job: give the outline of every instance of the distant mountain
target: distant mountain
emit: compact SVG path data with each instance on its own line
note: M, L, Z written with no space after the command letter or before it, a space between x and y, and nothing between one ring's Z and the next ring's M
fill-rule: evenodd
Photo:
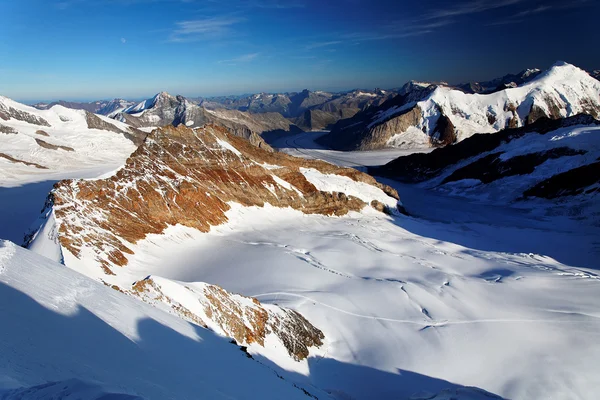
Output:
M236 135L250 140L253 144L265 148L270 148L259 135L266 132L283 132L295 129L292 123L277 113L251 114L235 110L215 109L208 109L202 105L198 105L182 96L173 96L165 92L161 92L151 98L113 114L113 118L136 127L159 127L169 125L176 126L180 124L193 128L203 126L207 124L213 124L224 126Z
M528 198L538 198L551 199L571 197L585 193L583 200L592 199L591 195L600 191L600 122L590 115L583 114L554 120L544 117L525 127L506 129L492 135L480 134L472 136L455 145L437 149L430 153L422 153L401 157L381 167L369 169L371 173L409 182L426 182L426 186L442 191L469 197L492 199L503 203Z
M135 104L135 102L121 99L115 99L113 100L108 100L89 102L70 102L61 100L49 103L38 103L33 105L33 107L42 110L47 110L57 105L67 108L79 110L84 110L96 114L104 115L108 116L113 113L131 106Z
M390 147L421 147L442 146L464 140L476 133L493 133L505 128L518 127L530 124L542 117L556 119L584 113L600 118L600 83L584 71L572 65L560 62L541 74L533 70L520 76L524 79L536 76L520 86L507 88L487 94L472 94L444 85L411 84L397 96L378 107L371 107L349 119L338 122L329 134L322 137L319 142L336 149L345 150L369 150Z
M205 108L212 109L224 108L247 112L254 114L265 113L278 113L285 117L304 130L319 130L329 128L339 120L351 117L357 113L371 106L380 104L394 96L395 92L378 89L372 90L363 90L358 89L347 92L337 93L304 90L300 92L282 93L271 94L263 93L234 97L217 97L204 99L200 102Z
M65 173L95 168L113 168L122 163L145 138L146 133L122 123L84 110L75 110L56 105L48 110L39 110L0 96L0 160L2 172L1 183L22 182L36 177L61 175Z
M474 82L461 84L454 86L458 89L471 94L476 93L483 94L487 94L503 90L509 88L514 88L522 85L538 76L542 71L538 69L528 69L516 74L510 74L489 81L479 82Z

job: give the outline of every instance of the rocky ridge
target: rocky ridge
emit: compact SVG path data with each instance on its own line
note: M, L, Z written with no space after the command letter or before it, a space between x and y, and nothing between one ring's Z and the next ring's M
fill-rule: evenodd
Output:
M126 293L138 298L145 302L165 310L191 322L209 329L235 340L236 344L246 346L254 344L264 347L268 337L276 340L294 360L299 361L307 358L311 347L319 347L323 344L324 334L297 312L274 305L261 304L257 299L230 293L218 286L204 283L180 283L158 277L150 276L133 284Z
M588 216L597 214L594 198L600 189L600 135L600 121L589 115L581 115L555 120L544 117L525 127L502 130L494 135L478 134L452 146L437 149L427 154L422 153L401 157L383 166L369 169L371 173L407 182L422 182L425 187L467 197L484 198L488 201L503 202L521 201L534 198L560 201L560 212L578 213L585 208L592 210ZM547 202L551 207L556 204Z
M110 178L94 180L67 180L57 183L52 193L53 210L59 226L59 240L62 248L79 258L83 248L93 249L94 258L108 275L114 274L113 270L127 264L127 254L133 254L132 245L149 234L158 234L169 226L180 224L206 232L212 227L228 221L225 213L230 207L228 203L233 202L246 206L262 206L266 203L279 207L290 207L308 213L343 215L351 211L359 211L369 203L381 210L395 208L398 196L395 190L378 183L370 176L353 169L339 168L324 162L298 159L281 153L272 153L256 147L243 139L229 134L226 129L212 125L201 129L180 127L166 127L155 130L131 156L123 167ZM350 183L355 182L377 191L377 195L366 197L358 191L347 195L341 191L321 191L307 179L305 169L324 175L338 175Z

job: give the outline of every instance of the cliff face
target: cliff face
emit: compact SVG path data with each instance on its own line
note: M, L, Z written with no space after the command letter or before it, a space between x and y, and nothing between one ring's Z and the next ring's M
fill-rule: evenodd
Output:
M370 203L376 208L391 210L396 206L397 193L392 189L377 183L372 177L352 169L343 169L323 162L298 159L284 154L265 151L236 136L229 134L224 128L212 126L194 130L181 126L156 129L127 161L125 166L110 178L95 180L68 180L59 182L53 191L53 208L59 227L59 240L63 249L80 258L82 248L92 249L95 261L110 275L114 273L113 269L127 264L127 255L133 252L132 245L149 234L158 234L169 226L179 224L206 232L213 226L227 222L225 212L230 209L229 201L246 206L262 206L266 203L279 207L289 207L307 213L330 215L343 215L351 211L358 211ZM329 175L348 182L343 188L356 186L356 190L346 193L333 186L320 191L311 181L321 185ZM362 196L363 187L369 189Z

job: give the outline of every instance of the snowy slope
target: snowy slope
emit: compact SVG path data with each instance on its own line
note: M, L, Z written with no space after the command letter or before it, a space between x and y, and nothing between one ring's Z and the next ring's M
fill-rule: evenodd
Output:
M3 240L0 247L0 318L3 322L0 332L0 399L77 399L82 400L117 399L195 399L199 397L214 399L308 399L304 391L290 382L279 378L273 370L248 357L236 346L207 330L170 315L91 280L63 266ZM326 394L312 387L305 388L320 398L327 398Z
M541 135L534 132L516 140L501 145L493 150L465 160L456 165L449 166L442 174L427 183L426 187L435 187L439 190L448 191L475 198L483 198L500 203L520 199L526 191L541 182L559 174L596 162L600 159L600 127L580 125L572 127L566 127ZM498 154L498 161L506 165L519 159L524 160L548 153L556 154L533 168L532 172L526 171L520 173L499 178L489 182L484 178L485 182L478 178L486 170L480 167L480 174L474 173L462 173L461 169L473 164L481 158ZM590 198L596 195L589 194Z
M600 293L600 281L593 270L568 266L567 262L598 268L589 251L590 238L581 233L570 233L567 243L562 232L540 234L535 228L511 228L489 227L485 236L469 234L474 228L407 219L396 220L371 212L340 218L309 216L286 209L233 207L228 213L229 223L212 229L207 235L182 226L139 242L129 263L120 276L154 274L182 282L209 282L272 303L296 309L324 332L327 339L324 358L314 356L293 369L300 379L352 399L385 399L408 398L418 392L436 392L459 385L475 386L508 398L588 399L600 389L595 378L598 373L600 310L595 300ZM514 245L527 236L539 236L538 248ZM557 252L559 248L580 255L578 260ZM554 254L561 262L543 254ZM540 253L521 253L529 249ZM271 359L277 365L282 359Z
M598 381L600 349L600 309L596 300L600 294L597 228L563 224L559 219L539 220L511 209L482 207L460 200L417 197L414 202L422 211L423 219L385 215L368 207L341 217L305 214L288 208L244 207L235 202L227 204L226 223L210 227L208 233L178 224L131 243L119 239L120 244L128 246L126 266L110 265L116 275L106 275L98 266L96 256L109 256L108 239L99 247L82 247L78 255L64 251L49 252L56 238L51 218L33 243L33 248L52 257L63 257L67 266L104 281L124 287L151 274L178 302L192 308L195 301L189 293L209 282L227 290L298 311L325 334L324 346L300 362L290 362L270 345L249 348L250 352L291 380L324 389L339 399L393 399L466 397L480 395L471 386L511 399L549 398L556 399L589 399L600 390ZM164 178L159 194L175 200L168 213L178 214L182 199L168 194L172 187L181 192L183 179L172 171L188 165L200 165L196 159L178 157L179 164L163 164L151 159L158 172L141 176L144 182ZM213 152L220 166L242 161L242 142L227 143L224 136L214 143L207 132L194 132L210 149L200 152L205 159ZM372 199L375 194L356 184L348 190L348 180L302 167L301 174L318 189L328 191L342 190ZM62 224L80 221L72 240L82 239L108 216L91 204L78 203L77 212ZM282 170L272 159L254 161L270 174ZM294 185L270 183L278 199L296 195L276 188ZM125 181L119 191L135 198L139 189ZM118 225L112 226L112 236L131 218L122 213ZM191 158L194 141L184 143ZM226 187L212 193L224 197ZM250 164L235 168L239 171L250 168ZM165 138L177 134L172 129Z
M448 195L460 196L488 204L507 205L528 209L534 208L537 214L568 215L593 224L600 222L600 204L598 198L600 187L600 122L585 114L558 120L541 120L524 128L504 130L492 135L477 135L455 145L439 149L427 154L414 154L400 157L383 166L369 169L371 173L406 182L420 182L420 186Z
M0 151L4 156L0 157L0 186L13 186L22 185L26 183L60 179L71 177L98 176L118 168L135 149L136 145L124 135L132 132L127 125L106 117L90 114L83 110L74 110L57 105L48 110L39 110L13 101L0 95L0 112L3 116L0 120Z

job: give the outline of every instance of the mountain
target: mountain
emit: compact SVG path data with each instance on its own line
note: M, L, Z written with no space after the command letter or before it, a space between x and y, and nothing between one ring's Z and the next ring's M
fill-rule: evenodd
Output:
M73 176L74 171L109 170L119 167L143 140L146 133L114 120L82 110L74 110L57 105L48 110L40 110L18 103L0 95L0 161L2 165L0 176L1 184L17 184L59 176Z
M341 93L333 93L321 91L310 91L306 89L300 92L270 94L266 93L261 93L236 97L218 97L201 100L203 106L210 109L218 109L223 108L247 112L254 115L265 113L278 113L285 117L304 130L319 130L328 128L341 119L349 118L361 111L373 105L379 105L393 96L395 92L378 89L372 90L362 90L358 89Z
M110 114L136 104L134 102L122 99L114 99L112 100L105 100L90 102L70 102L61 100L49 103L38 103L33 105L32 107L42 110L48 110L57 105L67 108L79 110L84 110L96 114L109 116Z
M278 114L270 113L266 115L253 115L237 111L219 110L210 110L202 106L195 104L182 96L174 96L162 91L153 97L121 111L113 114L113 118L120 121L136 127L159 127L167 125L176 126L180 124L193 128L203 126L207 124L216 124L225 127L238 136L246 138L259 147L270 149L269 145L260 137L261 133L290 131L294 129L293 125Z
M322 345L323 334L297 313L274 306L262 306L257 300L231 295L219 287L205 284L186 284L147 275L149 271L137 272L136 282L132 284L132 277L127 271L128 257L136 254L136 243L150 235L160 234L170 226L185 226L204 232L227 221L226 213L234 203L248 207L259 206L291 207L305 213L344 215L351 211L359 211L368 205L382 212L397 213L397 193L393 189L377 183L372 177L352 169L342 169L323 162L307 161L257 148L244 139L229 134L226 129L210 125L198 130L181 126L155 129L114 176L105 179L65 181L56 184L37 229L27 239L27 246L103 282L117 290L133 295L192 321L234 338L242 345L276 343L295 359L300 360L308 356L310 347Z
M313 387L304 388L278 375L275 371L249 356L245 349L212 332L125 295L64 266L7 241L0 241L0 317L3 326L0 344L0 398L4 400L77 399L93 400L112 399L128 400L194 399L201 393L204 398L267 399L306 399L310 396L328 398L327 394Z
M577 207L581 208L581 202L594 204L594 198L600 188L600 122L589 115L583 114L562 119L554 120L544 117L531 124L521 128L505 129L493 135L479 134L470 137L452 146L437 149L430 153L414 154L398 158L381 167L371 169L372 173L404 181L421 182L438 191L467 197L492 199L496 202L505 203L537 198L563 201L559 207L566 210L568 201L581 200Z
M520 86L505 89L488 94L471 94L445 86L429 86L424 90L413 91L390 100L378 107L372 107L352 118L339 122L328 135L322 137L320 142L336 149L347 150L368 150L389 147L419 148L451 144L465 139L476 133L493 133L508 127L518 127L530 124L545 116L555 119L585 113L600 117L600 84L586 72L572 65L561 62Z

